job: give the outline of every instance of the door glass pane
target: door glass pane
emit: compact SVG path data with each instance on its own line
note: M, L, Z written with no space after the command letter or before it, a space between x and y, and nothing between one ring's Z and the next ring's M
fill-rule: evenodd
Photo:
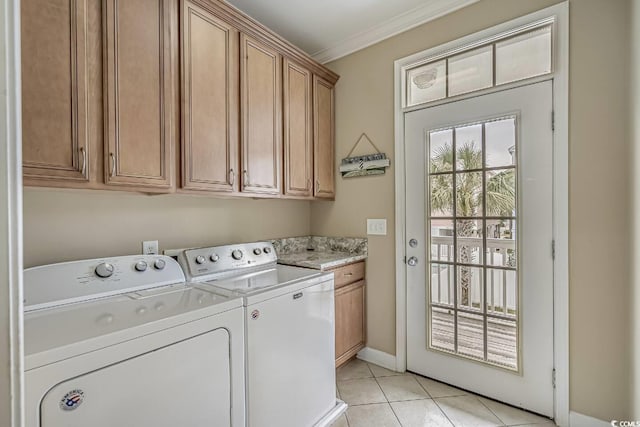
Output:
M436 219L430 220L431 260L434 261L440 261L453 262L454 258L453 254L454 250L453 227L453 220Z
M447 129L439 131L429 133L430 171L431 173L452 171L453 162L453 153L452 149L453 139L453 129Z
M515 123L515 118L511 117L510 118L498 120L486 123L485 127L486 149L486 167L490 168L495 167L515 166L516 154Z
M465 219L456 221L457 253L457 260L459 263L470 264L483 264L483 220L473 220Z
M453 216L453 174L446 174L444 175L433 175L429 177L430 185L430 209L432 217L449 217Z
M458 307L467 310L482 310L484 297L483 294L483 268L479 267L462 266L458 266L457 271L457 283Z
M483 172L470 172L468 173L456 173L456 217L475 217L483 215L483 181Z
M454 276L453 265L432 263L431 266L431 302L436 304L447 305L453 305L454 301L454 288L453 290Z
M542 28L496 43L496 85L502 84L549 73L551 72L551 26Z
M435 348L451 352L455 350L454 337L454 314L452 310L438 307L433 307L431 311L431 322L432 327L430 332L431 340L430 345Z
M504 170L494 170L486 172L486 207L488 216L496 216L507 217L516 215L516 182L515 169L508 169Z
M446 60L432 63L411 69L407 72L408 98L407 103L410 106L441 99L446 97Z
M511 370L518 370L518 307L519 303L518 272L517 195L516 116L494 118L481 123L474 123L431 132L429 138L431 146L429 152L430 174L429 178L430 208L427 220L430 241L429 264L431 270L429 292L430 348L449 352Z
M448 59L449 73L449 96L453 96L490 87L493 85L493 47L491 45L466 52Z
M458 127L455 129L456 143L456 170L474 170L481 169L483 164L482 157L482 124Z
M491 362L501 365L514 370L518 370L517 361L517 326L515 320L511 320L487 318L487 359Z
M458 312L458 351L461 355L465 355L477 359L484 360L484 324L483 317L479 315L462 312Z
M485 227L487 239L486 240L486 264L494 266L509 267L515 268L517 259L516 254L516 221L512 219L501 219L497 220L486 220L486 227Z

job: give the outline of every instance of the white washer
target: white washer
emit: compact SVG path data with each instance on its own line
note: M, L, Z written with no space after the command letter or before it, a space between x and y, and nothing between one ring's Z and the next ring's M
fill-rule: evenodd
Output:
M230 297L241 296L245 305L247 418L249 427L329 427L346 409L347 405L335 396L335 380L334 281L333 273L288 266L278 265L274 248L267 242L184 250L178 258L189 281L201 288L205 287Z
M107 258L49 265L25 270L25 337L26 427L106 427L245 426L244 359L244 317L241 299L216 294L205 288L185 285L184 275L176 260L156 255Z

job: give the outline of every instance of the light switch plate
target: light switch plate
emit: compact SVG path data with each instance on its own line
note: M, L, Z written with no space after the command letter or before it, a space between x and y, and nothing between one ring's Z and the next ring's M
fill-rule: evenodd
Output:
M387 235L387 219L367 219L367 235Z
M155 241L143 241L142 244L142 253L146 255L154 255L158 254L158 242L157 240Z

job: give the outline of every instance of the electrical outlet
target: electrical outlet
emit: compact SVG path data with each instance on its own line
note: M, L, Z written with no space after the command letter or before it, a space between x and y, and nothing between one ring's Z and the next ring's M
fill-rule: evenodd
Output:
M387 219L367 219L367 235L387 235Z
M158 254L158 242L157 240L155 241L143 241L142 244L142 253L146 255L154 255Z

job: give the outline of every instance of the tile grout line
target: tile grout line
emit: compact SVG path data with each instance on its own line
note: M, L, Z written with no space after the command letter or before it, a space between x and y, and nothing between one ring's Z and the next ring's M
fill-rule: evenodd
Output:
M487 405L479 398L476 395L477 400L491 413L504 425L502 426L507 426L506 422L496 413Z
M433 400L433 401L444 416L449 422L452 425L450 426L457 427L446 413L440 406L438 402L434 397Z

